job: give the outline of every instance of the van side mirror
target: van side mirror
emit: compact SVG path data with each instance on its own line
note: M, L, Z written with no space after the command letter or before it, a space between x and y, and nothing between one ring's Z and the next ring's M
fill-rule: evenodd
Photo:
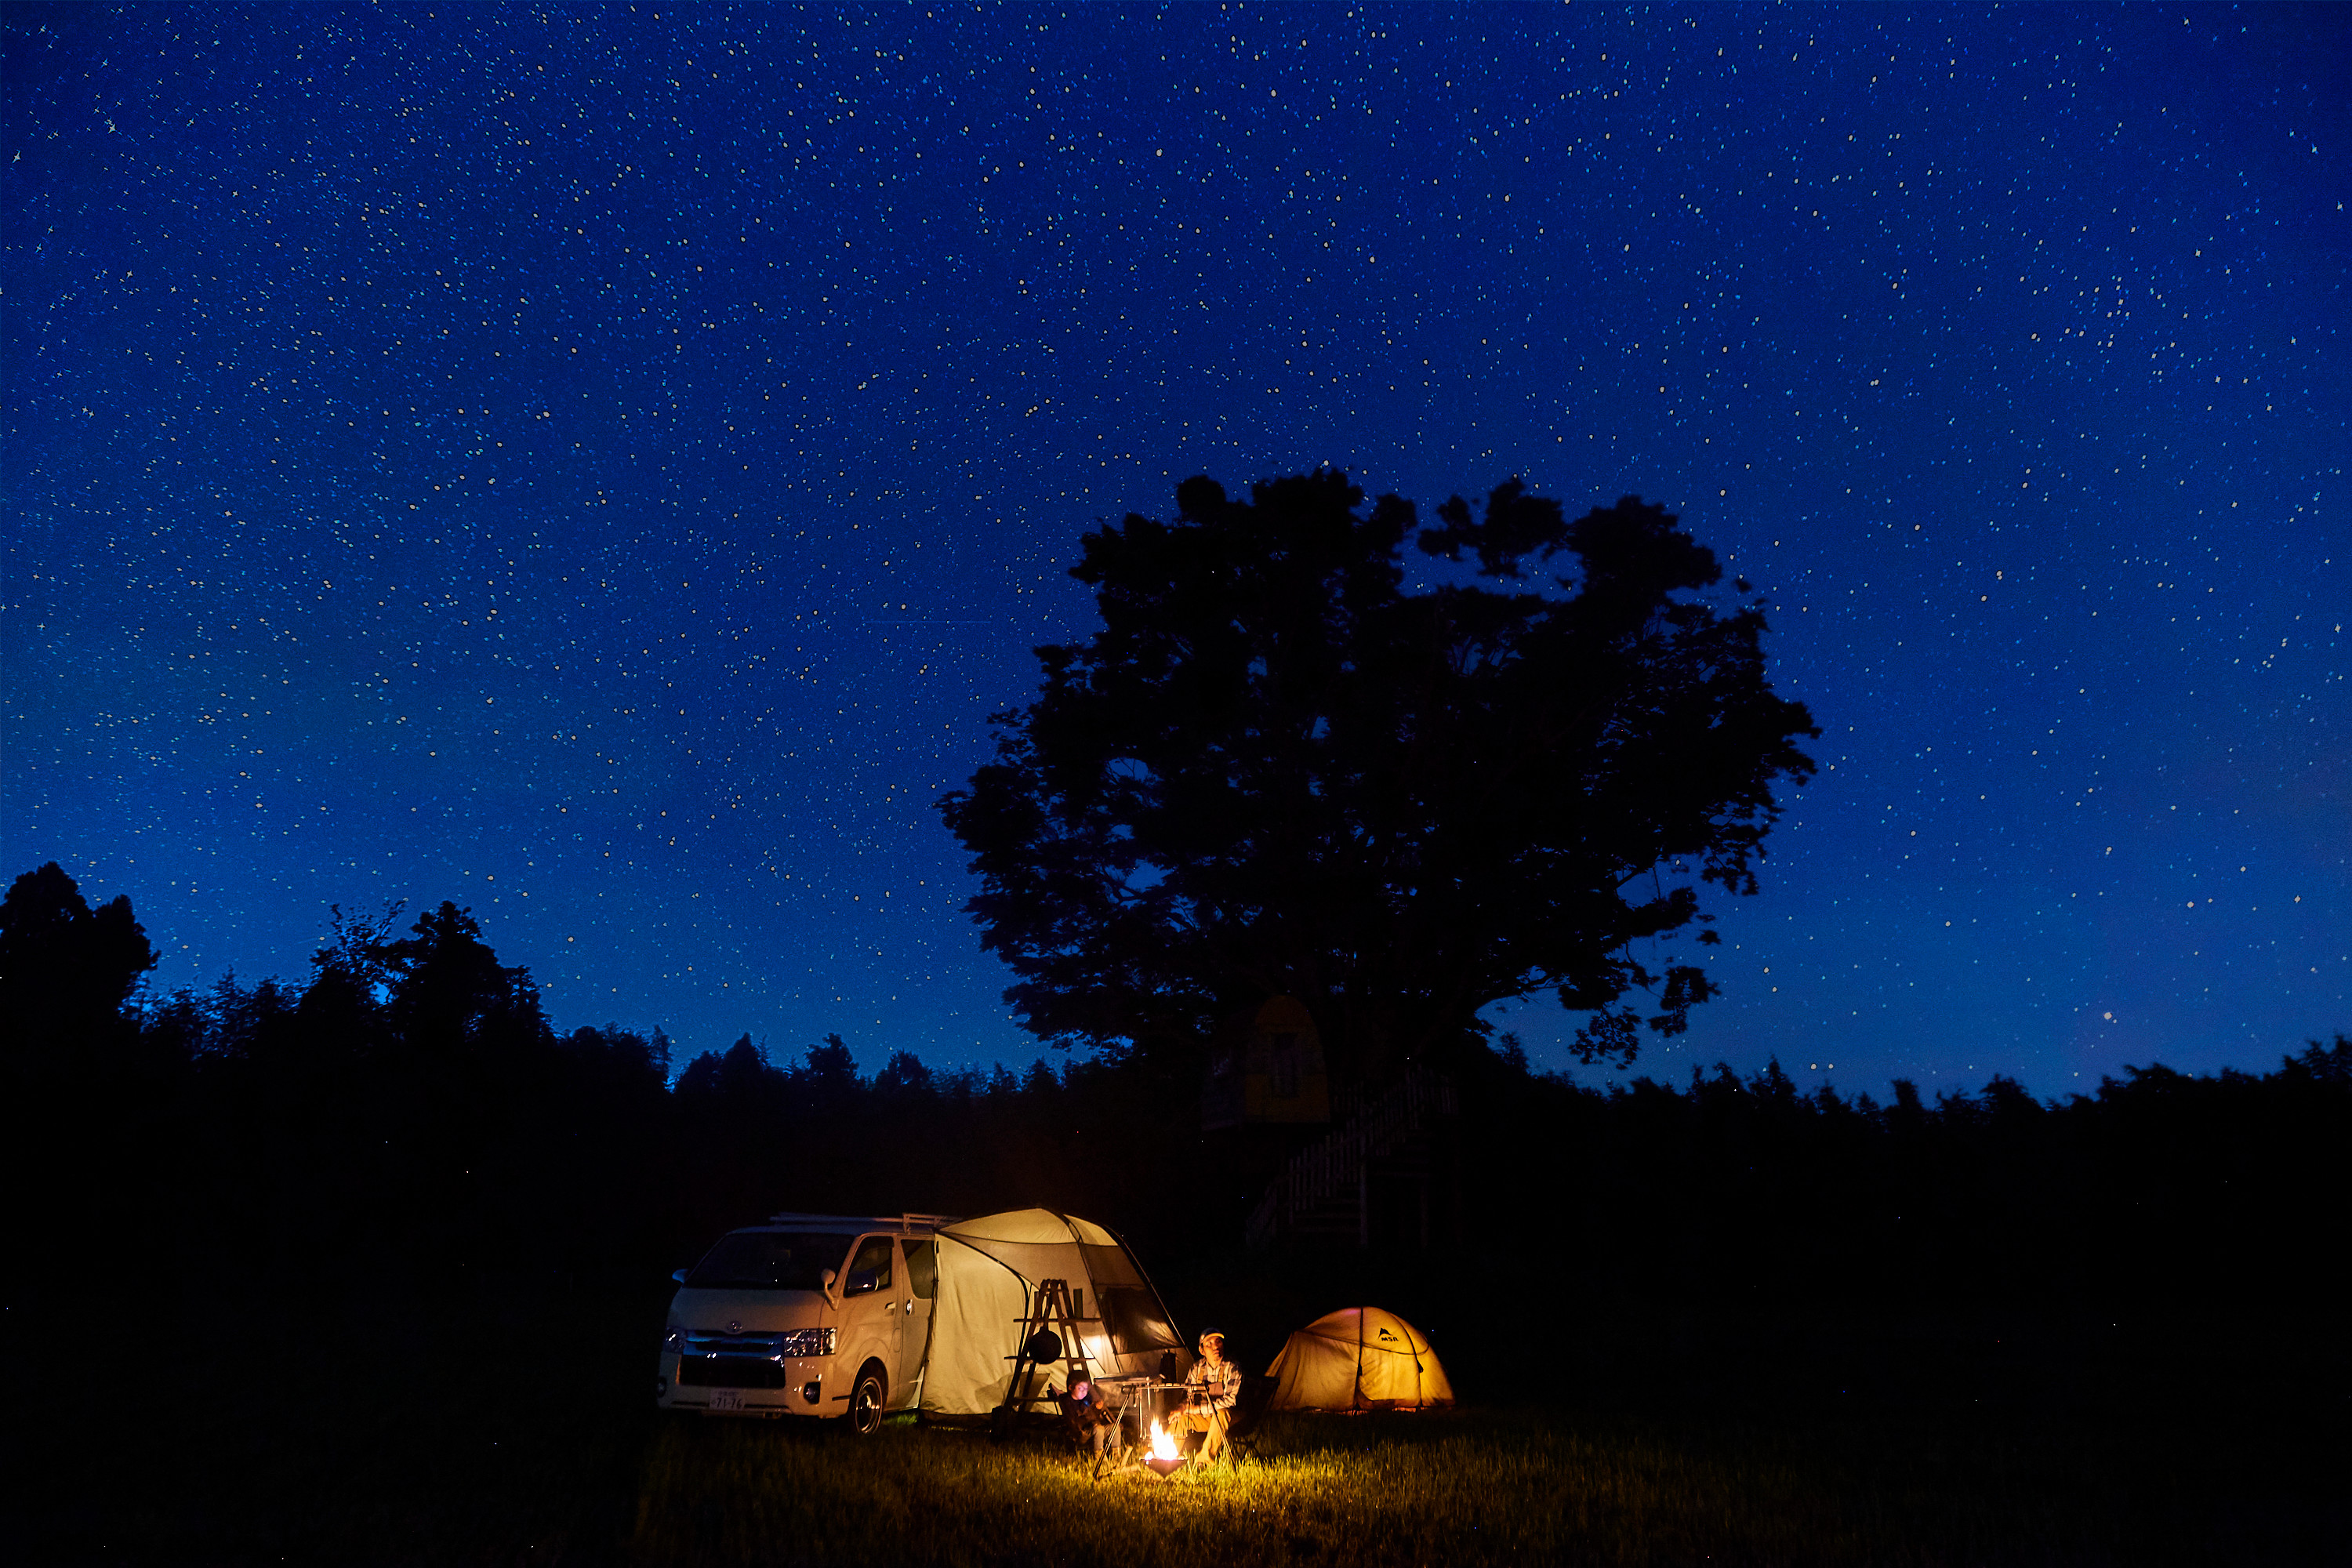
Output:
M671 1278L675 1283L684 1285L688 1277L688 1269L680 1268L673 1271Z
M837 1277L836 1271L829 1267L822 1270L821 1279L824 1286L829 1292L835 1283Z

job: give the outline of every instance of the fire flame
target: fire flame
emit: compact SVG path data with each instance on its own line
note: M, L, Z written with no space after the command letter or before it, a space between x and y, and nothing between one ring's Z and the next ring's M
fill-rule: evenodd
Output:
M1151 1427L1150 1447L1153 1458L1164 1460L1176 1460L1180 1455L1175 1436L1171 1429L1155 1421Z

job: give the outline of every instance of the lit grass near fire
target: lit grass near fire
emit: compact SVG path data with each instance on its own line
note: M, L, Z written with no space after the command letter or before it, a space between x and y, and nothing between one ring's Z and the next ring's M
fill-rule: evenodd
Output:
M1297 1416L1272 1421L1263 1458L1164 1482L1132 1469L1096 1479L1061 1446L1031 1439L1000 1446L969 1433L898 1426L866 1444L740 1424L673 1425L646 1452L633 1551L644 1562L1255 1563L1563 1562L1880 1562L1916 1554L1920 1529L1954 1545L1979 1532L1967 1518L1922 1519L1914 1506L1873 1504L1821 1467L1766 1450L1707 1458L1639 1439L1587 1439L1533 1416L1476 1415L1379 1417ZM1960 1505L1981 1523L1990 1506L2006 1541L2066 1554L2063 1522L2021 1517L2018 1500L1974 1497Z

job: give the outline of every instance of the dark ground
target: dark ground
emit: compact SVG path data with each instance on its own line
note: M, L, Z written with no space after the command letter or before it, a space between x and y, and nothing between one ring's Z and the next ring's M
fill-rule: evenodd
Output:
M2343 1562L2352 1536L2346 1476L2352 1400L2339 1326L2286 1315L2094 1321L1979 1312L1895 1323L1806 1312L1804 1320L1585 1300L1467 1263L1341 1258L1335 1267L1256 1271L1239 1259L1160 1281L1184 1329L1223 1325L1247 1364L1264 1365L1287 1328L1349 1300L1378 1298L1429 1323L1465 1403L1446 1426L1391 1419L1396 1442L1433 1442L1441 1431L1642 1455L1660 1507L1690 1518L1664 1537L1650 1524L1605 1524L1577 1548L1595 1561L2290 1563ZM12 1426L23 1448L10 1473L29 1562L615 1563L753 1560L761 1554L716 1525L769 1487L727 1480L738 1460L789 1444L815 1482L795 1506L858 1510L866 1453L847 1436L719 1422L682 1435L653 1411L650 1373L667 1281L616 1290L545 1281L375 1280L246 1279L201 1292L119 1279L51 1296L41 1321L17 1324L12 1363L33 1372ZM1674 1499L1678 1474L1753 1476L1754 1515ZM910 1561L885 1510L845 1552L860 1562ZM683 1436L709 1478L692 1489L647 1478ZM1496 1507L1522 1510L1567 1506L1539 1476ZM1255 1561L1246 1524L1220 1537L1210 1560ZM1323 1561L1389 1561L1374 1543L1318 1547ZM1466 1561L1494 1560L1467 1540L1431 1542ZM1803 1533L1827 1516L1849 1522L1809 1548ZM983 1542L965 1561L1019 1561L1017 1542L994 1556ZM907 1434L897 1442L961 1443L948 1434ZM767 1561L803 1561L779 1542Z

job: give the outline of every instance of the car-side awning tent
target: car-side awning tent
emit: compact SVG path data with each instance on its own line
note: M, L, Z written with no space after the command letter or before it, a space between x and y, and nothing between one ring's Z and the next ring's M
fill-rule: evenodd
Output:
M1292 1334L1266 1372L1276 1383L1269 1408L1298 1410L1365 1410L1417 1409L1454 1403L1454 1392L1445 1373L1425 1337L1397 1315L1378 1308L1363 1307L1334 1310Z
M1060 1278L1077 1294L1080 1316L1102 1321L1080 1324L1080 1338L1096 1375L1107 1377L1154 1373L1164 1352L1176 1351L1180 1368L1192 1362L1158 1293L1123 1244L1108 1230L1087 1220L1042 1209L1024 1209L957 1222L936 1232L938 1272L920 1404L926 1415L983 1415L1003 1402L1033 1302L1042 1280ZM1066 1369L1058 1360L1045 1363L1045 1387L1061 1388Z

